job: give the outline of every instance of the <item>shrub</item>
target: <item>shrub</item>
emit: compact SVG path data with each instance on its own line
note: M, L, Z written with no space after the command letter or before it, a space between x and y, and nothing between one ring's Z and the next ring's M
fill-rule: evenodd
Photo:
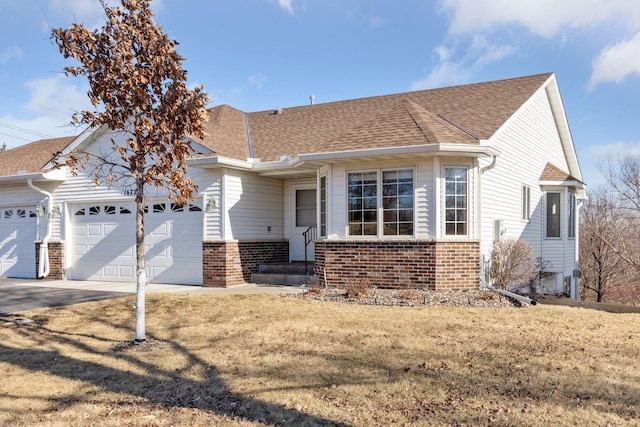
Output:
M510 290L530 281L534 275L534 270L533 251L530 245L526 241L519 239L506 239L494 242L491 254L490 269L490 276L495 286L502 289Z
M353 281L343 286L347 297L350 298L355 298L368 295L368 293L372 286L371 280L367 278L361 278Z

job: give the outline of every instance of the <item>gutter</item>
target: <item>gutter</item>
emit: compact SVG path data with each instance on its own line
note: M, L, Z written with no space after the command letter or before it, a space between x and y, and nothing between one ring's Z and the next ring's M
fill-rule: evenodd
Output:
M440 143L438 144L427 144L411 146L397 147L391 147L371 149L317 153L301 154L298 156L300 160L305 161L326 160L347 159L359 157L409 154L430 153L444 155L471 155L472 157L493 156L497 156L501 153L492 147L476 144L454 144Z
M24 182L29 180L36 181L34 180L61 181L65 181L65 171L62 169L56 169L47 172L27 173L17 173L14 175L0 176L0 184L9 183L15 183Z
M475 144L426 144L422 145L341 151L313 153L300 154L294 157L284 156L278 161L272 161L262 162L258 159L250 158L246 161L216 155L210 156L195 157L187 160L189 166L204 168L224 166L239 169L259 171L264 171L297 168L306 162L346 160L363 157L381 157L393 155L399 155L412 156L418 154L446 155L476 157L492 156L495 164L495 158L500 155L500 151L488 146Z
M32 182L32 178L27 178L27 183L29 187L47 197L47 211L48 215L47 232L40 245L40 253L37 278L44 278L48 276L50 272L48 248L48 243L52 234L52 230L51 213L53 205L53 197L50 193L35 186Z
M497 293L514 299L522 303L529 305L537 305L537 301L512 292L500 289L494 288L491 284L486 284L486 287L490 290Z

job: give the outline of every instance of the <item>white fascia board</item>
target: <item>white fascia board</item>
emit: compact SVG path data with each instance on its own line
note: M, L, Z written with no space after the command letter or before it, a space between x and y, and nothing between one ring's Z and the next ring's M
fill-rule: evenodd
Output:
M252 170L258 172L273 170L293 169L302 165L306 162L339 160L344 159L352 159L360 157L381 157L395 155L430 154L434 155L480 157L496 157L500 155L500 151L488 145L476 144L426 144L406 147L397 147L318 153L301 154L294 157L285 157L280 161L260 162L258 158L245 161L218 156L190 158L187 162L188 166L203 168L228 167L239 169Z
M229 158L221 156L208 156L206 157L201 157L191 158L187 160L187 165L191 167L204 168L228 167L232 168L239 169L251 170L253 164L247 161Z
M500 156L500 151L488 145L476 144L448 144L427 144L411 146L368 149L345 151L319 153L301 154L298 156L299 160L304 161L350 159L360 157L365 157L378 156L382 157L391 155L414 154L421 154L462 155L474 157L496 156Z
M0 183L7 183L26 182L30 179L33 181L64 181L66 178L66 173L64 169L57 169L46 172L28 173L0 177Z
M586 188L586 185L580 181L576 180L556 181L544 180L539 181L539 186L567 186L581 188Z
M554 74L552 79L544 86L548 96L560 138L571 175L581 180L583 179L574 143L569 126L557 81Z

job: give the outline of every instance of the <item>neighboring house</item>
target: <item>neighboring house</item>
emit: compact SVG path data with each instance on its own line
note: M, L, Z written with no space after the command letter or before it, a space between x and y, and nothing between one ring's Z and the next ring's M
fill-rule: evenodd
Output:
M525 238L548 266L543 285L544 292L576 294L578 244L577 213L585 188L554 73L506 80L251 113L224 105L211 109L206 138L192 142L196 152L189 162L189 176L200 186L196 199L182 207L169 202L163 192L149 192L145 222L148 277L151 282L227 286L251 281L260 264L304 260L315 260L316 281L334 286L365 278L376 285L444 289L477 289L484 279L483 269L495 238ZM66 167L56 169L52 153L60 152L59 162L74 149L105 153L112 137L123 142L125 137L100 129L87 131L74 139L43 140L0 153L0 275L22 277L47 276L51 278L135 281L134 201L128 189L116 184L109 188L93 185L87 170L74 177ZM46 240L48 251L41 249L36 240ZM305 246L305 230L313 241Z

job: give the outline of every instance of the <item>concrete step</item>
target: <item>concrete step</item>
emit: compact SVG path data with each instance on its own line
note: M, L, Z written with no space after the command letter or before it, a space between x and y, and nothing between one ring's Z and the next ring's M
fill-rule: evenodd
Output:
M314 276L310 275L288 273L252 273L252 282L258 284L287 285L298 285L307 284L309 280Z
M313 274L314 268L314 263L310 260L307 264L307 270L305 273L305 262L278 263L274 264L264 264L260 265L258 273L265 274L289 274L306 275L304 273Z

